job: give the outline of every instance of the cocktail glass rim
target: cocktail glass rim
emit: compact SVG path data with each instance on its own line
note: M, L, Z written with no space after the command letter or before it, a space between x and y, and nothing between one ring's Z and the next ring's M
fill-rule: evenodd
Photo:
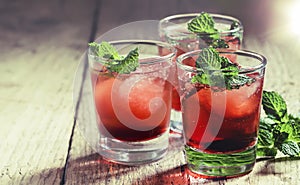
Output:
M153 64L168 60L169 59L173 59L171 58L175 57L176 53L177 52L175 47L170 44L166 42L159 41L153 40L116 40L112 41L109 41L107 42L113 45L122 45L129 44L127 45L137 44L154 45L161 46L164 48L168 48L170 52L166 55L160 56L150 56L145 58L151 58L151 60L147 62L139 63L142 65L146 65ZM91 57L95 60L104 61L109 60L106 58L93 55L90 48L89 46L88 52L88 56ZM144 57L143 59L145 59Z
M232 22L236 21L238 23L238 27L235 28L231 30L218 30L218 33L222 35L227 35L231 33L240 32L238 31L243 31L243 27L242 22L238 19L234 17L227 15L219 14L209 13L207 14L211 15L215 22L218 23L218 21L216 20L220 19L227 20ZM168 16L164 18L159 21L159 26L160 30L163 24L171 23L175 25L177 23L172 23L171 21L173 20L185 18L191 17L191 19L200 15L200 13L186 13L182 14L177 14ZM197 36L198 35L211 35L213 34L201 33L196 34ZM195 35L194 33L190 32L191 35ZM188 20L187 23L189 22Z
M218 52L221 54L233 54L248 57L252 57L260 61L260 62L258 65L249 67L241 66L241 68L239 70L239 74L245 74L254 72L262 69L265 68L265 67L267 63L267 58L262 55L255 52L250 51L246 50L241 50L223 49L218 49ZM196 73L204 71L203 70L203 69L195 67L190 66L182 63L183 61L189 57L193 56L197 56L202 50L201 48L200 50L196 50L188 52L185 53L177 57L176 62L177 65L181 68L187 71ZM219 71L221 70L210 70L210 72Z

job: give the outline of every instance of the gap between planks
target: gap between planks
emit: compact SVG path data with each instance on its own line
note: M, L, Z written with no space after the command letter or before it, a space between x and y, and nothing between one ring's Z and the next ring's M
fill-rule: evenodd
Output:
M65 159L65 164L63 168L63 172L61 181L60 185L64 185L65 183L66 177L66 173L68 166L68 162L70 157L70 153L73 141L73 138L75 130L77 117L78 113L78 109L81 101L83 88L83 83L86 77L87 70L88 64L86 61L84 64L84 68L82 74L82 80L80 86L80 90L78 98L76 102L75 110L74 115L74 120L70 137L69 142L66 160ZM88 42L90 42L94 40L97 32L98 24L99 13L101 5L101 0L95 0L95 8L93 11L93 15L92 19L91 30L88 40Z

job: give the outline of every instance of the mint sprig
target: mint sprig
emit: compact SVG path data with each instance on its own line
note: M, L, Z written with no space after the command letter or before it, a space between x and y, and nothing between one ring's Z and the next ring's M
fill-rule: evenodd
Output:
M263 94L263 97L262 102L264 106L263 107L264 110L268 116L269 117L273 118L276 122L284 122L284 123L288 121L287 108L286 102L284 100L278 93L274 92L269 92L265 91Z
M218 31L215 27L215 22L212 17L208 13L204 12L203 11L200 15L191 20L188 24L188 30L194 33L199 35L205 42L208 46L215 48L229 48L228 44L227 43L224 39L221 39Z
M261 118L260 122L260 126L258 138L257 151L258 156L276 156L279 151L286 155L291 156L300 156L300 118L288 115L286 103L282 96L276 92L263 91L262 101L262 105L267 117Z
M213 34L217 34L218 32L218 30L214 28L215 23L213 19L208 13L204 12L203 11L200 15L191 20L188 24L188 30L194 33L200 33ZM217 36L219 39L218 35L214 35Z
M116 49L110 44L104 41L100 43L101 44L95 42L89 43L89 46L92 53L96 56L101 57L105 59L107 59L107 61L98 61L101 62L107 69L107 70L111 72L115 72L121 74L128 74L131 72L136 70L136 69L139 65L138 59L139 55L138 48L136 48L130 51L126 57L120 56Z
M233 89L237 89L246 84L250 84L254 82L254 79L247 76L239 74L239 69L237 65L229 61L229 59L220 55L216 49L210 47L208 48L203 48L198 57L196 61L196 67L201 69L203 69L191 78L191 83L205 85L213 87L217 87L219 89L225 89L229 90Z

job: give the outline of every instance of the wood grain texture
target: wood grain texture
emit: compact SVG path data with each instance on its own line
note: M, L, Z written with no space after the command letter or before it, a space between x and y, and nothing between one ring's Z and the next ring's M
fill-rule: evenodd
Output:
M216 181L210 181L194 178L188 174L182 146L183 140L177 135L171 135L169 151L163 159L154 163L135 167L120 165L108 162L98 155L96 150L98 133L95 122L89 82L89 74L84 72L86 59L83 53L89 40L93 34L98 36L115 27L132 21L145 20L158 20L166 16L180 13L205 11L209 12L229 14L240 18L245 27L245 48L265 55L268 61L265 84L265 89L279 91L287 101L289 112L300 116L300 76L298 71L300 66L299 41L287 32L281 22L276 21L274 17L281 16L278 11L273 11L274 7L284 5L278 0L267 0L263 2L259 0L247 1L234 0L226 1L220 0L212 1L208 0L194 1L170 0L128 0L124 1L114 0L68 0L40 1L36 0L16 1L0 0L0 145L0 184L130 184L134 185L143 184L203 184L260 185L271 184L296 185L300 183L300 160L281 157L274 159L257 161L253 171L249 174L239 178ZM74 131L74 119L73 103L78 102ZM99 12L97 19L93 22L96 8ZM98 26L97 34L93 27Z
M92 21L93 0L87 2L84 10L80 1L38 1L34 0L20 1L9 1L1 0L0 5L0 49L0 75L0 138L1 142L0 149L0 184L61 184L73 123L73 104L72 89L73 77L81 55L85 49L89 38Z

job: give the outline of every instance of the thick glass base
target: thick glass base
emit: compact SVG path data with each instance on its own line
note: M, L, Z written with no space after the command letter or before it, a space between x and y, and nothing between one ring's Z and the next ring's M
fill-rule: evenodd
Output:
M170 130L173 132L177 133L182 134L183 129L182 118L182 112L174 110L173 108L171 111L170 126Z
M103 156L106 160L114 162L121 164L130 165L137 165L149 163L156 161L162 158L166 154L168 147L168 137L169 133L165 131L165 133L158 137L154 139L146 141L132 142L121 141L116 139L105 137L100 137L99 154Z
M254 146L250 148L245 151L230 153L205 153L202 151L200 151L186 145L185 150L186 157L189 170L197 175L202 178L212 179L217 178L230 178L240 176L251 172L254 166L256 157L256 147Z

